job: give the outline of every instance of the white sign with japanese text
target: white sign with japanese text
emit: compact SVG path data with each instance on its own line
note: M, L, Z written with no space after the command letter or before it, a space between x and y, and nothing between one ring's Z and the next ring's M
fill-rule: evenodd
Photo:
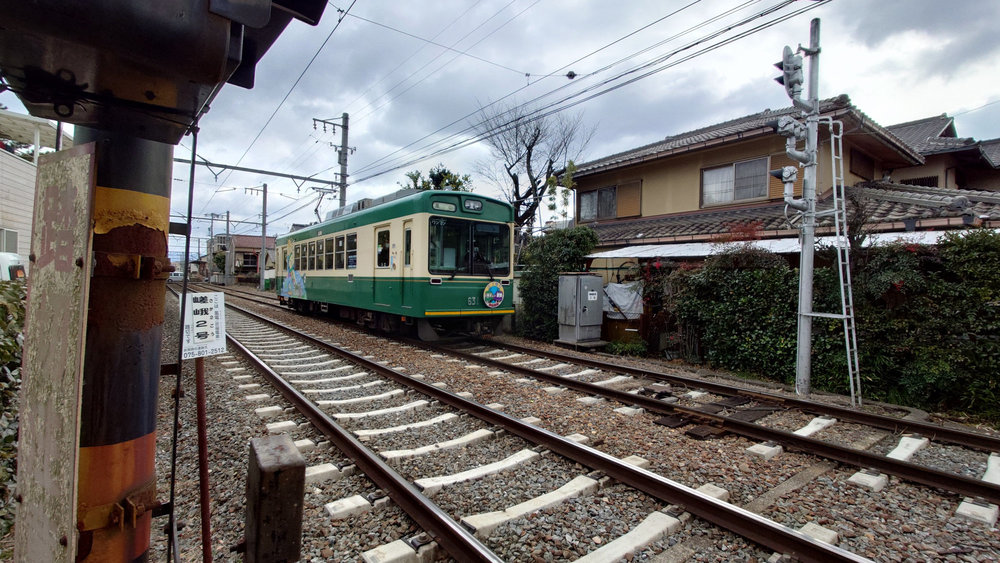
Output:
M182 359L189 359L226 353L224 299L224 294L220 292L187 294L187 303L185 309L182 348Z

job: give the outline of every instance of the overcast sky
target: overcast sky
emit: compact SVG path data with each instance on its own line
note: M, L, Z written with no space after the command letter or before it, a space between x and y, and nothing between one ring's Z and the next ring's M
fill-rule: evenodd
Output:
M348 202L392 193L410 169L425 172L440 162L457 174L472 174L475 191L496 197L500 192L475 170L490 155L481 143L427 158L435 151L470 137L466 131L479 107L500 100L540 107L562 100L583 102L567 110L596 131L580 161L595 159L699 127L790 104L782 87L773 81L783 45L808 44L810 19L821 18L820 98L848 94L855 105L880 124L888 125L945 113L955 116L958 135L982 140L1000 137L1000 35L992 28L1000 18L1000 3L993 0L834 0L828 3L800 0L742 25L733 25L785 3L778 0L709 0L596 2L580 0L436 0L428 2L373 0L334 0L315 28L294 20L257 67L255 89L225 86L201 122L198 155L214 162L335 180L340 131L313 129L313 118L338 120L345 111L350 118ZM243 189L268 183L268 234L287 232L292 224L314 221L317 192L288 180L258 174L221 172L218 177L199 166L193 207L195 218L230 211L234 221L259 222L261 198ZM171 214L182 215L187 207L187 166L175 165ZM816 8L699 55L701 50L808 7ZM657 64L612 81L621 74L703 40ZM3 93L0 102L14 111L25 111L14 95ZM650 75L585 101L605 88L658 69ZM323 215L337 206L337 195L326 195L318 211ZM207 237L208 221L194 221L194 237ZM189 138L175 149L175 157L190 157ZM259 227L240 223L232 232L259 234ZM171 256L184 245L171 236Z

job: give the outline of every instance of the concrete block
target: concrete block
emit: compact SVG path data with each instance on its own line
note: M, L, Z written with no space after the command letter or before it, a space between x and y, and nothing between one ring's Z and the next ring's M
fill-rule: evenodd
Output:
M366 498L360 495L356 495L328 503L324 507L332 519L343 519L352 516L365 513L371 510L373 506Z
M708 393L700 391L690 391L682 396L689 399L695 400L708 395Z
M697 488L698 491L711 497L721 501L728 502L730 497L729 491L723 488L707 483Z
M247 395L246 400L250 402L261 402L270 399L270 396L267 394L255 394L251 395Z
M269 406L255 409L255 414L259 417L263 419L270 418L283 414L284 410L279 406Z
M883 490L888 483L888 477L884 474L873 475L859 470L848 479L848 482L871 490L877 492Z
M639 456L631 455L627 457L622 459L622 461L631 465L644 469L648 469L651 465L649 461Z
M525 417L519 420L522 422L527 424L538 425L541 421L542 420L538 418L533 416L528 416L530 417Z
M586 406L592 406L603 402L603 399L598 397L583 397L576 400Z
M297 430L298 426L294 421L279 421L281 422L270 423L266 425L268 433L273 435L287 433Z
M643 413L646 411L642 408L624 407L614 409L614 412L627 416L635 416Z
M547 387L543 388L543 391L549 394L559 394L565 392L567 388L556 386Z
M900 441L896 448L891 451L886 457L903 461L907 461L918 451L928 446L929 442L928 438L917 438L905 436Z
M316 444L312 440L308 439L303 439L301 440L296 440L294 443L296 447L302 453L307 453L316 450Z
M257 383L252 383L248 384L244 384L238 385L238 389L241 390L246 390L257 389L261 387L261 385Z
M587 444L590 438L585 435L579 433L575 433L564 437L567 439L579 444Z
M838 534L834 531L819 525L812 522L809 522L799 529L800 532L815 539L832 545L836 545L839 539Z
M456 393L457 396L470 400L474 399L474 397L473 393L465 391L461 392Z
M631 530L624 535L576 560L576 563L600 563L625 559L631 554L635 553L651 543L675 532L680 528L681 522L677 519L661 512L654 512L649 515L635 528Z
M336 466L330 463L324 463L318 465L307 467L305 474L305 483L312 484L332 480L336 480L340 479L344 476Z
M761 443L750 447L745 450L751 454L761 457L765 460L769 460L783 452L782 446L778 445L769 445Z
M236 375L231 378L235 381L242 381L252 379L253 375Z
M992 528L996 526L1000 509L997 505L987 503L979 504L969 499L965 499L956 510L956 515L976 521L981 522Z
M808 437L837 422L836 418L822 417L814 417L806 426L794 431L794 434L806 437Z

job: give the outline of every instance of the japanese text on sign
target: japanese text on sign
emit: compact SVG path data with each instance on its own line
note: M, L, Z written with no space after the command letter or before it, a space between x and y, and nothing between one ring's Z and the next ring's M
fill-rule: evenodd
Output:
M212 293L203 293L187 294L187 304L185 308L183 337L182 342L182 359L188 359L226 353L225 329L224 296L220 291Z

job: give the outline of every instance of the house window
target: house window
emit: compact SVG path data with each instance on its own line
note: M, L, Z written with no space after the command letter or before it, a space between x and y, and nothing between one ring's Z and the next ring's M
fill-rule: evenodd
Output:
M615 218L617 214L616 186L612 186L586 192L582 192L579 196L580 202L580 221L594 221L594 220Z
M756 199L766 197L768 184L768 158L760 158L702 170L702 205L707 206Z
M325 242L325 269L334 269L334 238L328 238Z
M388 268L390 264L390 231L387 229L383 230L377 231L376 236L376 267L381 268Z
M346 265L347 269L353 269L357 268L357 234L346 235Z
M855 175L863 179L868 180L874 179L875 167L874 161L871 157L859 151L852 148L850 158L850 172Z
M923 177L900 180L899 183L904 185L908 185L930 187L938 187L938 176L929 176L927 177Z
M0 229L0 252L17 253L18 239L18 232L8 229Z

